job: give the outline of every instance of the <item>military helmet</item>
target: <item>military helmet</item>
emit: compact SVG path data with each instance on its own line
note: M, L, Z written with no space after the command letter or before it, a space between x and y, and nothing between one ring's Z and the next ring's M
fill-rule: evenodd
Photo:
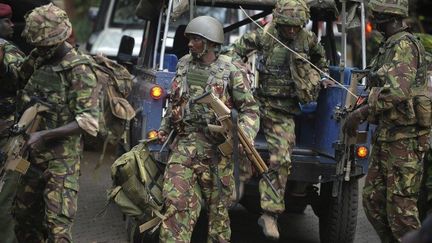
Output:
M50 3L51 4L44 5L34 9L29 13L25 15L25 19L26 23L22 35L26 40L29 43L36 46L53 46L62 43L68 39L72 32L72 26L66 13L66 12Z
M399 16L404 17L408 17L408 4L409 6L408 0L370 0L368 4L369 9L373 11L373 12Z
M185 35L190 34L194 34L202 37L208 40L219 44L223 44L224 40L224 36L223 27L221 23L216 19L212 17L208 16L200 16L191 20L187 26L185 30Z
M305 26L308 21L310 17L310 12L308 7L303 0L278 0L275 7L273 11L273 16L275 23L284 25L299 26Z

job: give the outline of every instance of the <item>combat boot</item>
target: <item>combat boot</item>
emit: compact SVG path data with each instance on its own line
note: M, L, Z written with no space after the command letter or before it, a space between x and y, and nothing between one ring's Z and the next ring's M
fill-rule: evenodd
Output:
M278 240L280 236L279 234L277 220L277 215L273 215L266 213L264 213L258 220L258 225L261 226L262 229L265 236L270 239L274 240Z

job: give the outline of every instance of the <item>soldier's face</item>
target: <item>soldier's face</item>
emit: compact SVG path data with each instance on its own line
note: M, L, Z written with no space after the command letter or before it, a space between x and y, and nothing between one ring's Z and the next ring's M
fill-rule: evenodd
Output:
M193 35L188 35L187 38L189 39L188 43L188 47L192 55L196 55L201 53L204 51L205 47L205 42L203 38L197 35L195 35L191 34Z
M1 18L0 21L0 37L7 38L11 38L13 34L13 29L14 25L11 20L10 18Z
M280 34L284 37L288 39L293 39L297 36L298 32L302 29L301 28L300 26L280 25L278 25L278 29Z

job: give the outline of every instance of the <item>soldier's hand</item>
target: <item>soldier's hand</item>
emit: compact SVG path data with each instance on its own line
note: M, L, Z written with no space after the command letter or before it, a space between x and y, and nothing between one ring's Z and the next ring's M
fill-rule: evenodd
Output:
M354 111L346 117L345 122L343 125L343 132L345 133L349 136L355 136L356 134L357 129L360 123L360 121Z
M29 136L24 147L23 146L22 152L23 152L28 149L35 149L37 148L45 142L44 137L44 136L46 133L46 131L42 130L44 131L40 131L29 134Z
M161 130L158 132L158 138L161 143L164 143L166 140L168 135L165 131Z
M356 131L360 123L366 119L368 115L369 111L368 110L368 105L364 105L359 108L348 114L343 125L343 132L347 133L350 136L354 136L356 135Z

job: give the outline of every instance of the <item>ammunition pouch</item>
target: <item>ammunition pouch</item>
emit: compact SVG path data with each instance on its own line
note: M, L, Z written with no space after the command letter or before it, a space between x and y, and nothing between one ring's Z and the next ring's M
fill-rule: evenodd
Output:
M271 80L277 78L277 77L271 74L268 74L260 73L261 80L262 80L259 85L259 89L257 91L258 95L264 97L285 98L291 98L295 97L295 93L294 82L289 80L282 83L271 82Z
M300 103L306 104L307 103L312 102L317 100L319 94L321 77L318 71L314 68L307 62L303 59L297 56L292 58L294 63L292 72L292 76L295 84L295 93ZM304 58L308 58L305 55Z

